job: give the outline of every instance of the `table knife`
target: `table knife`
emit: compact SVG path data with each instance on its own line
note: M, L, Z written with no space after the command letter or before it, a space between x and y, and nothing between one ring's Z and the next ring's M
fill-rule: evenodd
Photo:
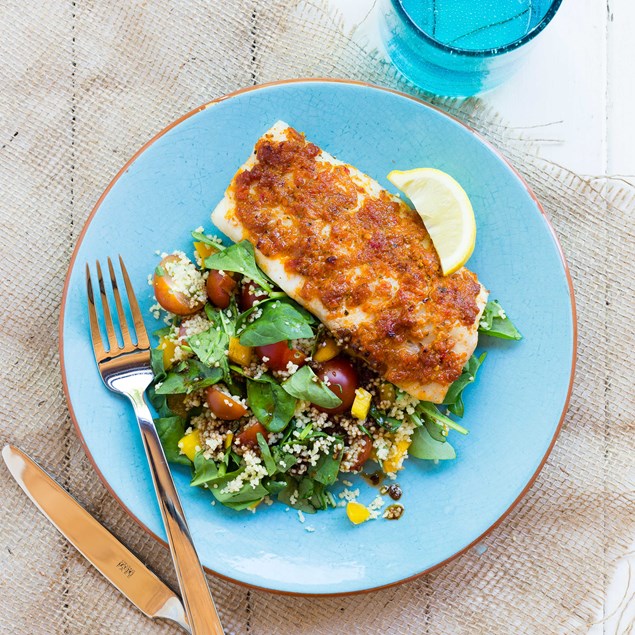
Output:
M180 598L152 572L126 547L91 515L45 471L24 452L12 445L6 445L2 451L3 458L11 474L26 494L43 514L74 547L140 610L150 618L165 618L176 623L189 633L190 631L185 611Z

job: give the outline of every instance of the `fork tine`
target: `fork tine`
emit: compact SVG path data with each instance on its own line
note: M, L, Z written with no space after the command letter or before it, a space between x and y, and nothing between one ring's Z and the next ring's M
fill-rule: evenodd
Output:
M115 332L104 283L100 262L97 259L96 264L98 278L98 282L100 293L108 342L109 351L111 355L115 348L119 348L119 346Z
M98 361L105 357L107 353L104 349L99 328L95 305L93 289L89 266L87 262L86 267L86 286L88 302L89 322L92 342L95 355Z
M128 298L137 338L137 346L140 348L150 348L150 344L148 338L147 333L139 306L125 266L122 257L119 255L119 260L123 276Z
M120 328L123 340L124 347L130 347L134 346L130 333L122 304L117 282L112 262L110 257L108 257L108 265L112 287L114 297L119 321Z

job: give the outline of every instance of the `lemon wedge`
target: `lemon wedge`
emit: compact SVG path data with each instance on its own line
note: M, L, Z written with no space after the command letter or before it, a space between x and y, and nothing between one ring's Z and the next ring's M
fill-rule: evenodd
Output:
M454 273L468 261L474 249L476 236L476 225L472 206L466 193L456 180L446 173L432 168L418 168L404 171L394 170L388 174L387 179L409 198L422 219L440 259L444 277Z

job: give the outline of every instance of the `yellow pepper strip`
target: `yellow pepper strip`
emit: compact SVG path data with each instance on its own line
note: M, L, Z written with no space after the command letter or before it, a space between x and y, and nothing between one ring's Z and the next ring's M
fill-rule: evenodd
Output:
M234 436L232 432L228 432L224 442L224 447L225 449L229 449L231 447L233 439Z
M163 335L159 340L158 348L163 351L163 361L164 369L167 370L172 366L172 361L174 357L177 344L173 339L169 339Z
M370 516L370 510L362 504L355 501L349 501L346 507L346 512L349 519L353 524L358 525L369 520Z
M392 448L389 457L383 461L382 468L384 472L388 474L403 469L401 465L410 445L410 440L401 440Z
M216 253L217 249L205 243L201 242L193 242L194 248L198 256L203 260L208 257L214 253Z
M351 412L352 416L360 420L363 420L367 418L371 403L372 397L371 393L363 388L357 388L355 391L355 398L351 408Z
M258 506L264 499L262 499L255 501L253 504L248 507L248 509L253 510L255 510Z
M229 359L234 362L243 366L249 366L253 358L253 348L242 345L237 337L231 337L229 343Z
M329 337L318 343L316 350L313 356L313 361L320 363L328 361L336 356L340 351L339 347L333 339Z
M191 461L193 461L196 454L201 448L201 440L199 431L195 428L191 433L187 434L180 439L177 444L182 453Z

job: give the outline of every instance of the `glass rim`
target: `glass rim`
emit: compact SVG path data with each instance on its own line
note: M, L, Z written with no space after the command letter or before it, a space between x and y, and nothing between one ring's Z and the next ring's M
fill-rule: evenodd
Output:
M406 21L417 33L417 35L421 37L435 47L446 52L471 57L492 57L497 55L506 53L519 48L530 41L540 33L552 20L561 5L563 0L553 0L548 10L538 24L537 24L522 37L503 46L480 50L466 49L445 44L425 32L411 17L405 9L403 5L403 0L390 0L402 19Z

